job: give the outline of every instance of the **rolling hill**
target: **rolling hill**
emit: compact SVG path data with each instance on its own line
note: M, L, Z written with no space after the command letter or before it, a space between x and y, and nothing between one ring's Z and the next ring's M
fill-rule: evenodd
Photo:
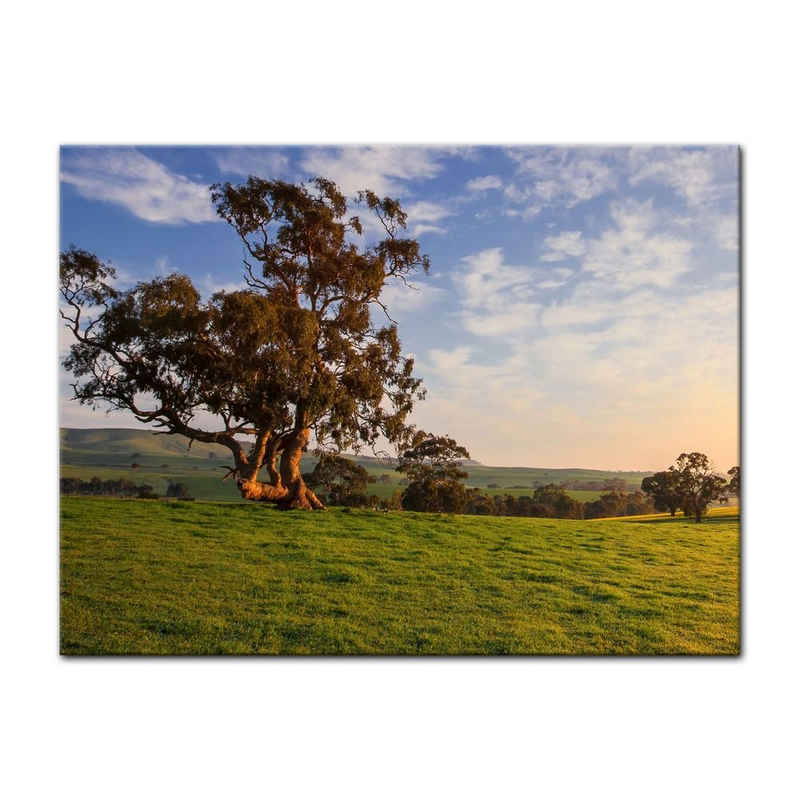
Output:
M189 473L189 479L220 477L223 473L220 468L231 463L229 450L221 446L195 442L190 449L188 438L178 435L158 435L146 430L121 428L104 428L84 429L62 428L60 434L62 475L89 478L93 473L103 478L128 476L132 462L139 464L140 475L174 478L178 474ZM569 481L603 481L613 479L623 479L630 489L638 488L643 477L653 473L572 468L520 467L487 466L470 460L463 465L468 473L467 486L483 488L492 494L502 493L521 494L529 493L534 486ZM372 484L370 490L382 497L397 489L402 476L396 473L394 460L359 454L349 456L377 478L382 475L388 476L388 482ZM221 493L215 490L212 496L198 486L199 496L208 499L236 499L236 491L227 483ZM313 455L308 454L303 457L302 469L309 472L317 461ZM600 493L595 491L575 490L580 500L592 499Z

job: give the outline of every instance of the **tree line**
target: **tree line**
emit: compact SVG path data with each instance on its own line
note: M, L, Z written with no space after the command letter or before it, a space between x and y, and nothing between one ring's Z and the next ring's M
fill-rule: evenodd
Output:
M303 475L305 482L328 504L347 506L461 514L580 519L650 513L655 510L651 499L642 491L624 492L615 487L594 501L583 503L570 496L562 485L549 484L535 488L530 496L488 495L475 488L467 488L463 482L468 476L462 465L469 456L468 451L451 438L417 431L409 447L402 455L395 469L405 475L402 485L390 498L381 499L373 493L368 493L368 485L376 481L363 467L348 459L334 454L322 454L313 471Z
M156 493L153 486L146 484L138 485L124 478L113 480L102 480L98 476L94 476L87 481L78 478L64 477L60 478L60 494L97 496L130 497L142 499L155 499L160 496ZM178 482L169 482L165 497L186 500L194 500L186 486Z

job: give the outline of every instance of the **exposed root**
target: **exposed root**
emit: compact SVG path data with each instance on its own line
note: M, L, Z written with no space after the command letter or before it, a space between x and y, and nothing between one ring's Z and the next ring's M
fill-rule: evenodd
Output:
M317 497L314 492L305 485L301 485L297 491L277 502L277 507L282 510L326 510L325 506Z
M290 494L285 487L265 483L255 480L240 480L236 483L243 498L249 500L267 502L277 502L282 500Z

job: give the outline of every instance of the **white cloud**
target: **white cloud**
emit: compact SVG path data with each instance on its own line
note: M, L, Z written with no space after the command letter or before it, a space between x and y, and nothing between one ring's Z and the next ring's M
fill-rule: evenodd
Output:
M716 203L723 198L732 199L736 191L736 148L720 147L695 150L673 147L657 147L653 148L632 148L629 157L630 176L629 181L632 186L647 182L659 182L670 187L683 198L689 208L695 208Z
M467 182L466 187L469 191L473 192L484 191L492 189L498 189L502 188L502 182L498 176L494 175L487 175L482 177L472 179Z
M545 207L543 204L534 203L529 205L522 209L508 208L504 210L504 215L511 217L518 217L527 221L532 219L542 212Z
M716 235L719 246L722 250L733 252L737 252L739 248L739 223L738 218L734 215L724 215L718 221L716 227Z
M411 231L411 235L414 237L419 237L425 234L438 234L442 235L447 233L447 229L440 226L422 224L414 227Z
M563 205L569 208L598 196L615 188L617 184L617 174L606 161L609 155L616 155L616 151L606 151L606 158L600 159L597 150L590 148L512 148L506 152L517 164L517 177L515 182L506 187L505 192L510 201L526 207L523 215L533 216L542 208L548 206Z
M415 413L424 427L447 421L448 432L467 445L473 456L487 463L632 469L663 468L683 449L700 449L725 463L736 460L737 393L736 316L739 296L735 288L697 292L671 304L659 289L642 290L626 295L614 294L599 284L584 287L565 307L547 309L523 337L504 338L505 356L482 359L482 346L430 350L418 365L431 392Z
M227 148L219 152L215 156L220 172L244 176L254 175L266 179L273 179L286 173L289 165L289 160L288 156L273 148L253 147L238 147L234 148Z
M560 261L570 257L575 257L583 255L586 251L586 244L583 240L581 231L564 231L556 235L545 237L544 244L547 251L541 258L544 261Z
M98 148L68 151L62 163L61 180L73 186L84 197L122 206L138 217L150 222L168 224L211 222L217 220L210 198L208 187L172 172L162 164L133 149Z
M218 292L224 292L228 293L232 292L239 291L245 288L242 281L220 281L212 276L210 273L206 273L204 277L195 284L204 298L209 298L214 294Z
M389 313L392 317L396 312L403 313L411 313L421 311L427 308L444 297L446 292L438 287L424 284L420 285L407 286L397 281L390 281L385 284L381 293L380 299L387 307Z
M724 461L735 459L737 407L737 287L717 289L688 286L681 292L679 279L690 272L693 243L687 235L675 235L671 217L654 208L654 203L629 201L611 205L612 225L595 237L568 230L546 237L541 263L524 266L507 264L501 248L488 249L464 258L453 283L460 295L460 308L454 316L477 343L450 351L432 350L419 362L429 370L429 409L421 410L423 424L430 418L447 419L451 434L469 445L474 457L490 463L630 468L647 469L667 465L683 448L701 449ZM580 270L543 265L563 258L579 259ZM659 419L659 436L653 436L653 419Z
M404 185L405 181L434 178L443 169L439 159L441 152L434 148L391 146L370 146L366 147L344 147L333 150L315 149L306 151L300 165L312 177L320 176L328 178L336 182L345 195L351 196L360 190L369 189L380 195L403 196L408 189Z
M459 272L459 284L465 305L469 308L501 309L505 304L506 296L525 289L531 278L530 271L524 267L505 265L502 248L490 248L462 258L464 266Z
M425 233L433 233L442 234L446 233L446 229L436 224L446 218L454 214L451 210L440 204L427 201L420 201L411 204L405 208L408 218L408 223L411 236L417 237Z
M483 336L502 336L523 330L532 324L540 306L535 299L537 292L536 281L544 278L547 271L505 264L502 248L491 248L463 258L461 268L457 269L456 282L462 303L461 318L466 329L473 334Z
M665 287L673 285L676 279L689 270L689 256L692 250L692 243L688 240L665 233L654 232L661 227L650 203L630 202L612 205L611 214L616 226L599 237L588 241L586 254L583 260L583 270L602 280L609 280L620 286L630 288L645 285Z

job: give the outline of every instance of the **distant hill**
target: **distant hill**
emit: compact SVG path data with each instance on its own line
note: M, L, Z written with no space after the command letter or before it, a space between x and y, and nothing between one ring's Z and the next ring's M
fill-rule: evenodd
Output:
M189 440L181 435L154 435L153 431L123 428L102 428L86 429L60 428L62 460L66 460L70 463L81 463L85 457L87 463L95 463L100 456L108 458L108 463L129 463L134 454L151 457L161 456L200 459L208 459L209 451L219 458L230 458L230 451L224 446L195 442L189 450Z
M160 461L172 465L178 458L182 463L189 459L194 463L218 460L227 462L231 460L231 452L225 446L194 441L191 446L188 438L179 434L156 434L152 431L126 428L98 428L88 429L60 428L60 448L62 464L78 465L127 466L133 461L144 464L154 464ZM362 455L347 455L369 469L394 469L396 459ZM304 462L314 462L315 458L310 454L303 457Z
M207 468L214 469L231 462L231 452L223 446L196 442L189 449L189 439L180 435L155 435L149 430L122 428L101 428L85 429L61 428L61 464L79 467L130 467L131 462L137 462L144 468L156 469L164 465L194 470ZM600 482L621 478L629 488L638 488L643 478L653 472L617 471L576 468L516 467L487 466L473 460L463 462L468 474L467 485L488 488L494 494L510 488L517 494L534 486L546 483L583 482ZM395 472L396 459L362 455L348 456L375 475L390 474L394 486L403 477ZM311 470L316 460L311 453L304 455L302 469Z

